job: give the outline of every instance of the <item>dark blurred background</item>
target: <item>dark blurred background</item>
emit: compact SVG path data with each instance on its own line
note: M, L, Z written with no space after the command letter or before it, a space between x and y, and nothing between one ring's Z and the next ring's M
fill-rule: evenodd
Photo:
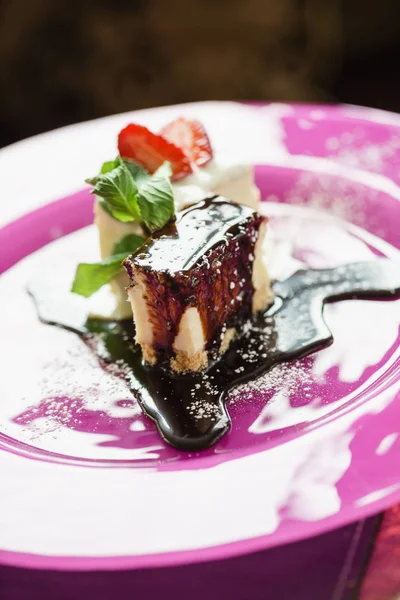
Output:
M70 123L143 107L205 99L336 101L359 104L400 111L400 0L67 0L0 0L0 146L28 136Z

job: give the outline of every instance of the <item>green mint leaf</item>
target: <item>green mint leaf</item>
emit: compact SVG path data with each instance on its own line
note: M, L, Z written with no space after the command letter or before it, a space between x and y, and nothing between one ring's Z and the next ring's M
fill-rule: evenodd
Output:
M77 268L71 290L72 292L88 298L97 291L104 285L109 282L123 270L121 263L126 257L127 253L121 253L110 257L98 263L93 264L89 263L80 263Z
M122 261L141 246L146 239L142 236L134 234L128 234L113 247L113 255L98 263L82 263L78 265L71 291L85 297L89 297L123 271Z
M125 257L134 252L145 242L145 238L139 235L135 234L128 234L117 243L115 245L113 249L113 255L125 254Z
M125 165L129 171L134 180L136 184L138 189L150 178L149 174L142 166L135 162L131 160L123 158L125 159L120 159Z
M116 219L123 222L131 222L139 219L140 213L137 201L138 188L130 172L125 163L122 163L110 171L99 176L94 183L92 192L103 199L103 205L107 204L107 211Z
M151 232L163 227L174 214L174 207L172 187L170 182L171 170L170 164L166 161L151 177L142 166L128 159L117 157L116 159L103 163L100 174L85 181L93 186L92 193L97 194L97 200L105 211L116 219L125 222L139 221L144 223Z
M121 160L119 156L118 156L113 160L104 162L101 168L100 173L101 174L105 174L111 171L115 168L117 167L121 164Z
M100 172L99 174L94 177L85 179L85 182L93 186L97 184L97 183L101 178L101 176L107 173L108 173L117 167L121 164L121 160L119 156L113 160L104 162L101 167Z
M137 200L141 215L141 219L152 232L163 227L170 219L174 213L174 203L172 187L170 182L171 170L170 163L164 162L154 174L150 177L140 186L137 197Z

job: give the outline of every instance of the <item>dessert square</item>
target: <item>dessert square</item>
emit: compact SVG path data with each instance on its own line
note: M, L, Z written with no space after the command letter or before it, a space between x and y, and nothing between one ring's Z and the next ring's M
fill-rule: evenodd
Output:
M209 193L230 198L233 202L247 205L256 210L260 199L260 193L254 182L253 167L248 164L241 164L227 156L215 155L208 135L202 124L198 120L179 117L164 126L159 133L154 133L142 125L131 123L120 132L118 138L118 148L120 156L133 161L145 168L147 172L152 173L166 160L170 163L172 171L172 185L174 197L174 205L176 213L200 201ZM128 234L145 235L142 223L138 220L125 222L114 217L105 210L100 197L94 204L95 222L99 235L101 258L106 259L113 255L115 246ZM114 317L121 319L131 317L130 306L126 298L125 289L128 283L125 273L111 280L111 288L115 301Z
M144 358L149 364L166 363L176 372L200 371L208 367L209 362L227 349L231 340L240 333L245 323L253 313L266 309L273 299L269 279L262 255L262 245L266 233L267 219L247 206L236 204L222 197L210 197L182 211L161 230L153 234L137 252L127 258L123 263L130 280L128 291L136 328L136 341L141 346Z

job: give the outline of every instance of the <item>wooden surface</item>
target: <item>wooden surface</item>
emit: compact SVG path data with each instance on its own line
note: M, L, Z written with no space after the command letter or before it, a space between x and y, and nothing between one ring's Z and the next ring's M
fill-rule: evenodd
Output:
M387 511L384 516L374 547L374 548L361 589L360 600L398 600L400 597L400 505Z

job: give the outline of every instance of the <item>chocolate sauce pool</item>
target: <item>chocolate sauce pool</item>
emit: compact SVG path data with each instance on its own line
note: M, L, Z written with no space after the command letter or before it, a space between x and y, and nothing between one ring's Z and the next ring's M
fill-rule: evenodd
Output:
M386 259L352 264L331 269L299 271L283 282L276 282L273 286L276 297L274 305L264 314L259 315L250 323L241 337L232 343L225 355L205 373L193 375L176 375L156 367L143 365L140 349L133 343L134 329L131 320L122 322L86 319L82 312L73 310L70 295L59 295L42 284L32 284L29 289L42 322L61 327L77 333L95 354L105 370L125 379L144 412L155 422L163 439L180 450L196 451L208 448L229 431L231 420L224 404L229 391L237 385L264 373L277 364L304 356L332 343L333 337L323 318L324 303L352 298L365 299L394 299L400 297L400 265Z

